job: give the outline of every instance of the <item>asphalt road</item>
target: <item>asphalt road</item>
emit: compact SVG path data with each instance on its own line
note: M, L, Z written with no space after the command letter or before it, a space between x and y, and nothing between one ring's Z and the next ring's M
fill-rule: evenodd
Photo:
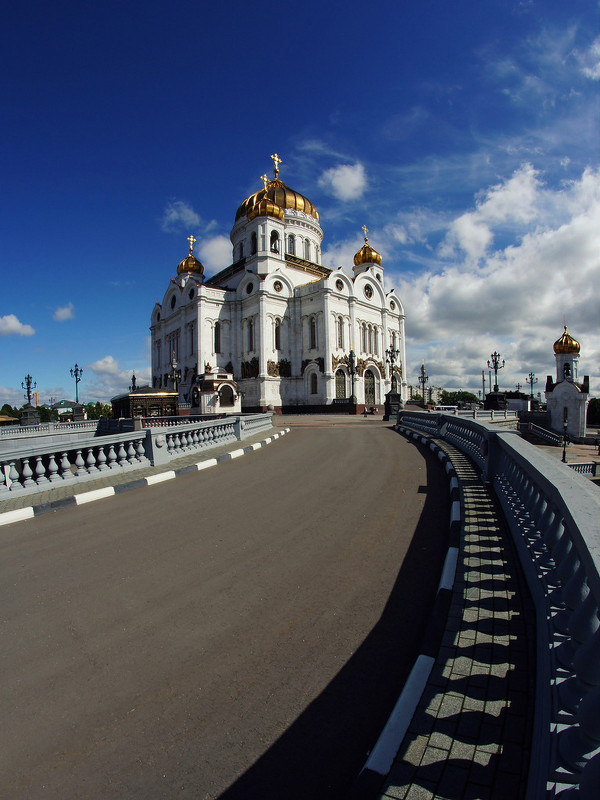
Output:
M0 715L0 798L29 800L69 798L270 800L343 798L385 723L413 663L440 574L448 528L447 483L439 463L381 423L330 427L301 426L264 449L207 471L4 527L0 533Z

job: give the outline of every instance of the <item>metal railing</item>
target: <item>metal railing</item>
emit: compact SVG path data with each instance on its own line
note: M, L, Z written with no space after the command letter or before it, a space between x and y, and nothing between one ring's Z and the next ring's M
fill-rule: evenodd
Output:
M596 798L600 769L600 588L600 494L595 486L572 469L512 433L495 431L492 424L457 418L453 415L401 412L396 427L409 431L413 429L451 442L480 466L483 479L493 485L512 535L536 607L537 665L534 734L531 750L527 799L575 797L585 800Z

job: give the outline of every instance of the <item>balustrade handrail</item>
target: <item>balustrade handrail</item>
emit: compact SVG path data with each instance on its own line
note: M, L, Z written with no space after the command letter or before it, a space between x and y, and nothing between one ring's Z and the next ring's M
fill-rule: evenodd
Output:
M173 425L110 433L100 436L82 436L73 431L71 436L48 437L43 436L23 440L20 447L0 453L0 502L17 492L34 493L71 480L83 481L102 476L112 470L137 468L148 465L161 465L187 454L239 440L272 428L272 414L254 414L243 416L227 416L197 420L179 417Z
M450 441L480 465L483 479L492 484L511 532L536 607L537 669L534 731L530 758L527 800L566 795L572 787L579 787L579 800L595 800L600 769L600 688L600 492L587 479L514 433L496 430L493 424L458 418L449 414L426 415L421 412L400 412L398 423Z

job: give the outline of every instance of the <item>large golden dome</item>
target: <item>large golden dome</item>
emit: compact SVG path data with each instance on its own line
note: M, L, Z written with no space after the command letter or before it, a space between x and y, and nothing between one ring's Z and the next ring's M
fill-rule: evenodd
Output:
M202 264L193 254L193 245L196 240L193 236L188 237L189 245L189 255L180 262L177 268L177 275L193 273L203 275L204 271L204 268Z
M256 195L257 199L255 203L249 207L246 213L249 221L259 216L267 216L275 218L283 222L284 218L284 212L282 207L274 202L268 195L268 190L264 189Z
M262 177L265 187L247 198L237 209L235 222L246 215L250 220L256 216L274 216L279 219L279 210L290 209L304 212L319 221L319 215L313 204L303 195L288 187L278 178L280 159L277 154L271 156L275 164L275 178L269 182L265 174ZM274 208L270 210L269 202ZM259 204L261 208L255 209Z
M567 325L564 326L564 331L560 338L553 344L554 354L568 354L577 355L580 351L580 345L567 331Z
M363 246L354 256L354 265L358 266L369 263L373 263L381 265L382 261L382 256L368 244L368 238L366 235L368 229L364 226L363 227L365 244Z

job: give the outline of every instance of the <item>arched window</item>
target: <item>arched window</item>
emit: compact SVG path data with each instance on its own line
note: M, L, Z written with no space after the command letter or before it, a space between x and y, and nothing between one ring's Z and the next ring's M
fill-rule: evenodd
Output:
M216 322L214 326L214 353L217 354L221 353L221 327L219 322Z
M295 255L295 236L291 234L288 237L288 245L287 252L292 255Z
M337 319L337 346L340 350L344 348L344 328L343 317L339 316Z
M248 333L248 351L254 351L254 329L253 320L249 318L247 327Z
M306 260L310 260L310 243L309 239L305 239L304 242L304 257Z
M254 230L251 234L251 253L252 255L256 254L257 250L257 235L255 231Z
M364 383L365 405L375 405L375 376L371 370L366 370L364 374Z
M369 325L368 328L368 352L372 354L373 352L373 329L371 325Z
M363 352L367 352L367 328L366 323L362 323L362 350Z
M318 392L318 377L316 372L312 372L310 378L310 391L312 395L316 395Z
M273 230L270 235L270 248L271 252L279 253L279 235L277 231Z
M397 349L396 332L392 331L391 336L391 341L392 349L395 350Z
M274 340L275 350L281 350L281 320L276 319L274 325Z
M338 369L335 374L336 399L346 399L346 379L345 374L342 369Z
M375 326L374 331L374 349L373 351L375 355L379 355L378 329Z
M316 319L313 315L309 321L309 349L317 349L317 328Z

